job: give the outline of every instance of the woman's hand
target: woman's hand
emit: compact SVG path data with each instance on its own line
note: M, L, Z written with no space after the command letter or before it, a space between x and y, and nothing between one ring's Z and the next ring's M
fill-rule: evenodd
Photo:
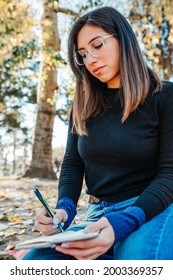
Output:
M62 209L56 209L54 210L55 216L52 218L49 217L44 209L42 209L38 215L36 217L35 229L45 235L51 235L60 232L60 231L58 228L58 224L66 221L68 217L66 211Z
M66 254L74 256L77 259L82 260L86 260L95 259L99 256L105 253L111 248L114 243L115 239L114 232L112 227L107 219L103 217L98 221L90 224L85 230L88 232L93 232L100 231L100 233L98 237L91 239L86 240L78 241L63 243L61 245L57 245L56 248L59 251Z

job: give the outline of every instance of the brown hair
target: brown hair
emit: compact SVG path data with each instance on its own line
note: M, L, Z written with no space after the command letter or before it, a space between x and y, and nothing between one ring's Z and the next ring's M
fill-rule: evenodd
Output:
M106 84L101 82L89 73L85 66L79 66L74 61L74 54L77 50L77 38L78 34L84 25L98 26L107 32L114 35L119 40L120 46L120 69L121 85L123 108L122 124L127 119L130 114L141 104L143 103L149 91L151 84L154 93L162 88L162 83L157 75L147 65L144 60L136 38L131 26L125 18L114 8L105 6L90 12L78 19L72 28L69 36L68 47L69 60L71 68L76 78L76 90L73 102L73 130L80 135L87 135L86 122L89 118L94 117L101 113L102 111L107 109L107 105L105 95Z

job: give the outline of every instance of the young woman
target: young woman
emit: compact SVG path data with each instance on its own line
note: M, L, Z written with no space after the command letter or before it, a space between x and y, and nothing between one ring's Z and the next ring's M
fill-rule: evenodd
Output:
M53 249L32 250L24 259L164 259L173 259L173 233L172 229L173 213L173 93L173 84L169 82L161 82L155 73L148 67L143 58L138 44L132 29L126 19L116 10L111 7L103 7L86 14L76 21L70 33L68 49L71 68L76 78L76 91L73 103L69 126L69 130L66 150L60 176L58 200L53 221L47 216L44 210L36 217L36 229L44 234L48 235L58 232L57 227L58 222L64 222L64 229L70 225L76 214L76 207L81 191L84 176L88 192L90 196L86 217L86 222L91 222L85 230L91 232L100 231L99 237L89 240L64 243Z

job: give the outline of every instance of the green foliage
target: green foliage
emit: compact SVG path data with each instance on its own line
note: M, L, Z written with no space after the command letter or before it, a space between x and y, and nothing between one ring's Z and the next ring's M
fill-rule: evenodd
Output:
M33 78L36 73L38 63L33 60L34 56L36 57L37 51L36 37L32 29L34 25L32 18L27 5L23 2L15 0L0 0L0 34L1 38L0 47L0 111L0 125L10 125L15 122L15 117L16 111L20 109L25 102L30 102L34 103L36 100L36 85L37 81ZM10 120L9 117L9 111L14 113L10 113ZM18 121L15 125L20 122Z
M1 137L0 146L1 152L0 156L6 163L9 152L7 154L7 149L12 149L15 162L16 149L23 147L26 154L27 145L31 145L31 138L32 136L31 131L26 122L26 104L30 103L35 105L36 101L37 75L39 63L38 56L38 48L36 38L36 36L33 31L34 23L28 10L28 6L20 1L14 0L0 0L0 34L1 38L0 47L0 121ZM15 163L14 163L13 172L15 171Z
M15 58L16 62L24 61L26 59L32 59L33 55L36 51L36 40L34 39L30 41L29 41L25 43L24 41L23 44L24 45L17 46L17 45L12 48L12 56Z
M28 8L27 4L21 1L15 0L0 0L0 35L1 39L0 44L0 61L2 62L4 58L4 57L11 56L11 50L16 46L20 46L29 41L33 36L33 31L31 30L35 23L33 21Z
M38 63L31 59L32 54L32 50L27 47L29 46L20 47L17 46L12 49L12 56L4 59L3 63L0 64L0 97L1 107L3 107L3 110L1 110L1 114L5 115L10 109L15 111L21 108L23 104L27 102L32 103L36 103L36 93L37 79L33 77L36 73L38 67ZM5 125L2 121L5 117L1 119L1 125ZM29 59L28 56L28 51L30 51ZM10 121L9 124L10 126Z
M59 94L57 96L57 103L58 105L58 101L64 100L64 103L60 105L62 106L57 106L56 113L57 116L66 124L68 124L69 118L69 113L68 113L70 109L72 101L74 94L74 88L71 84L71 86L64 85L64 86L60 91L59 89Z
M173 72L173 60L170 58L173 57L173 20L172 16L173 4L172 0L166 0L162 1L158 0L154 1L149 0L147 1L137 0L139 1L133 1L133 8L130 13L130 20L134 27L136 34L140 41L144 44L145 50L145 55L147 59L155 69L160 76L164 79L170 79Z
M105 1L101 0L94 0L96 1L92 0L87 0L87 2L86 0L84 4L81 4L83 5L79 8L79 12L82 13L83 13L83 12L95 7L98 7L104 4L102 3Z

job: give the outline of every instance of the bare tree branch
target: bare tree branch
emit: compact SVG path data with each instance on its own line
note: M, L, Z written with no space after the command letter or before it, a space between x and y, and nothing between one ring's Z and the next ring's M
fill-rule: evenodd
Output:
M80 16L80 13L78 13L70 9L68 9L59 7L56 9L55 7L54 10L56 12L58 12L73 16L78 17Z

